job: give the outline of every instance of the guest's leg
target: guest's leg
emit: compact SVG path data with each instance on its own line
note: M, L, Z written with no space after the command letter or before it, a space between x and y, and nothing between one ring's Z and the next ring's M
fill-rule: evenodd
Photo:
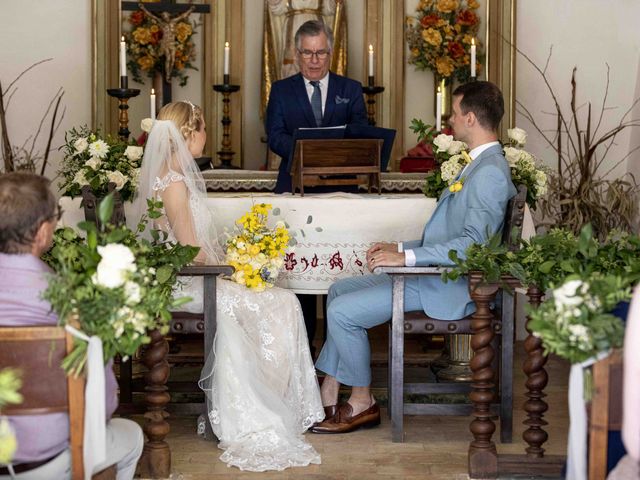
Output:
M132 421L120 418L114 418L107 425L107 457L106 461L102 464L94 468L94 474L113 464L117 464L117 480L129 480L133 479L137 464L142 452L144 441L142 431L138 424Z

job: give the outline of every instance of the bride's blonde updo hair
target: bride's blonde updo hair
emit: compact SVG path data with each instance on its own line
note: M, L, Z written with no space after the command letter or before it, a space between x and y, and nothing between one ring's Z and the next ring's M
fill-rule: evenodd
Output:
M169 103L163 106L158 113L157 120L169 120L173 122L181 133L185 140L189 140L194 132L200 131L203 121L202 109L198 106L194 105L190 102L184 102L180 101Z

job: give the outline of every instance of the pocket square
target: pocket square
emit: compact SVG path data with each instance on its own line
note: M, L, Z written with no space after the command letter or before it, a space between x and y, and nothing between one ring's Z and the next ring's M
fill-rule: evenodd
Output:
M350 98L343 98L337 95L336 95L335 99L335 103L338 104L346 104L350 102Z

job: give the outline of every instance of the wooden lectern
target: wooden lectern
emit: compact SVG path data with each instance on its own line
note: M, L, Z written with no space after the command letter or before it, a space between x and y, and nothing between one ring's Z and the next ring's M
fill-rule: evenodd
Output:
M359 185L367 182L369 194L374 185L379 195L381 191L380 179L382 139L307 139L297 141L295 148L291 169L292 185L292 194L299 190L304 197L304 186L331 185ZM351 178L334 177L348 175L355 176Z

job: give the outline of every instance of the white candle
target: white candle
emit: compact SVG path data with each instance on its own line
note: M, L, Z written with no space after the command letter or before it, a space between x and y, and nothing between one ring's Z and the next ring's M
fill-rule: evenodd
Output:
M474 78L476 77L476 50L475 39L472 39L471 47L470 52L470 59L471 77Z
M441 132L441 127L442 105L442 95L440 86L438 86L438 88L436 96L436 123L435 127L437 132Z
M126 59L126 45L125 41L124 36L121 37L119 53L120 72L120 76L126 76L127 74Z
M369 77L373 77L374 75L374 55L373 46L370 44L368 48L368 62L369 74L368 72Z
M229 42L225 42L224 53L224 69L223 74L225 75L229 75L229 57L230 49Z
M155 91L152 87L150 97L150 118L155 121L156 113L156 98Z

